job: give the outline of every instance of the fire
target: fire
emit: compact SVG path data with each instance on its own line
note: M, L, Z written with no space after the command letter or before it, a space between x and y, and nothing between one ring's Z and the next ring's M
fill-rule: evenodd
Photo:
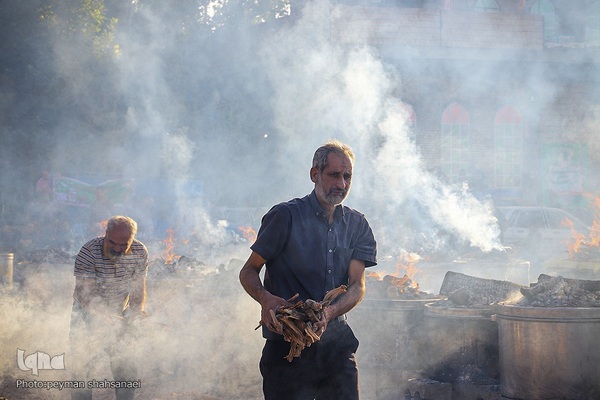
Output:
M397 274L399 275L402 273L399 271L404 271L405 275L413 282L412 285L417 285L412 287L418 287L418 283L415 282L415 278L419 270L415 265L422 259L421 256L416 253L405 253L403 258L404 258L403 262L399 262L396 267L397 269Z
M371 271L367 271L366 275L365 275L367 279L380 280L382 279L380 275L378 273Z
M569 220L564 221L565 225L570 228L573 236L573 239L567 246L568 251L571 258L574 258L575 254L579 252L584 248L595 247L600 247L600 197L596 197L593 199L594 217L588 237L583 233L575 231L574 224Z
M573 241L567 244L567 249L571 258L573 258L574 254L580 251L581 247L585 240L585 235L582 233L576 231L573 223L569 218L562 222L566 226L571 229L573 237Z
M95 222L89 227L96 236L102 236L105 234L108 223L108 220L104 220L99 222Z
M401 256L401 260L396 263L396 271L392 273L382 276L375 272L370 271L366 273L365 277L370 280L383 281L397 288L402 292L408 288L419 290L419 284L415 281L415 277L419 271L415 264L421 260L421 256L415 253L405 253Z
M395 265L396 271L389 274L382 273L382 275L372 271L368 271L365 273L367 289L367 295L372 299L401 300L408 300L423 299L424 292L420 292L419 285L414 278L420 270L414 265L422 259L418 254L405 252L399 257L399 261Z
M242 233L242 237L253 244L256 240L257 238L257 234L256 232L252 227L248 226L238 226L238 228Z
M175 256L174 251L174 229L170 227L165 230L168 235L166 239L162 241L165 246L165 248L162 254L162 258L165 264L173 264Z

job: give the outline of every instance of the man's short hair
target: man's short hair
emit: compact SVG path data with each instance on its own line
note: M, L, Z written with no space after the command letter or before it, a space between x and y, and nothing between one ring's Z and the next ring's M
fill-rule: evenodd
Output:
M112 217L108 220L107 225L106 232L108 233L113 229L118 226L124 226L128 227L131 233L131 237L134 237L136 235L138 227L136 221L129 217L125 216L118 215Z
M341 154L347 156L351 161L354 165L355 156L351 148L347 145L338 140L329 140L315 151L313 159L312 167L316 167L319 171L323 171L323 170L327 165L328 155L331 153Z

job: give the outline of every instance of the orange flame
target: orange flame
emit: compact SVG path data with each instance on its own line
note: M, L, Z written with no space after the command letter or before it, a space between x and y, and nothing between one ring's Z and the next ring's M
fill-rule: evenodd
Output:
M238 228L242 233L242 237L252 243L256 241L257 237L257 233L256 232L252 227L248 226L238 226Z
M416 282L415 277L420 271L415 264L421 260L421 256L415 253L405 253L400 257L401 259L396 264L396 271L392 273L388 274L383 273L384 276L372 271L367 271L365 274L366 279L380 281L385 281L398 288L408 287L419 290L419 284Z
M174 231L172 227L168 227L165 232L167 232L168 236L164 241L163 239L163 244L165 245L165 249L162 253L162 258L165 264L173 264L175 256L174 251Z
M590 246L600 246L600 197L596 197L594 200L594 219L591 226L590 231Z
M371 271L367 271L365 276L367 277L365 278L376 280L380 280L382 279L380 275L378 273Z
M99 222L91 224L90 228L95 235L98 236L102 236L105 234L108 223L108 220L104 220Z
M405 257L408 264L401 265L400 263L397 267L399 270L402 268L410 279L414 280L416 275L419 271L415 264L421 260L421 258L418 254L414 253L408 253Z
M396 265L397 270L396 272L396 276L404 275L406 278L411 280L411 287L419 288L419 286L415 278L418 272L420 272L419 268L416 267L416 264L422 259L421 256L415 253L405 253L400 261Z
M577 232L572 221L569 219L567 219L561 223L570 229L573 236L573 240L567 244L567 249L571 258L575 255L574 254L580 251L581 247L585 241L585 236L583 233Z
M594 218L590 228L589 237L586 237L582 232L577 232L572 221L568 220L564 221L564 225L570 228L573 236L573 240L567 244L567 247L570 257L573 258L575 254L581 251L582 247L600 247L600 197L595 197L593 200Z

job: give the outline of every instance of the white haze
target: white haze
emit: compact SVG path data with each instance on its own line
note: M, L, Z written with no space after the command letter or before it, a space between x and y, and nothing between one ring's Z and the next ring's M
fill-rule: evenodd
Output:
M259 394L258 360L262 343L259 331L253 331L259 318L259 307L243 292L237 280L238 261L249 254L249 243L229 245L227 232L221 228L212 209L233 198L252 207L268 207L277 202L306 194L312 189L308 174L314 150L327 139L337 138L350 144L357 154L352 188L347 204L365 213L379 242L382 258L422 250L438 250L449 245L437 234L442 231L475 248L487 252L501 249L498 226L490 204L477 200L467 188L445 184L431 172L408 128L409 118L401 110L402 75L379 58L376 50L362 43L347 47L330 43L327 21L323 17L331 13L327 1L308 2L299 20L292 26L261 35L261 42L254 42L250 32L239 32L237 43L231 43L219 53L205 54L190 45L180 57L194 59L187 76L171 76L171 68L178 60L169 51L179 38L165 24L160 13L153 14L143 6L136 17L145 20L144 32L118 32L124 55L117 61L120 84L127 104L125 132L137 132L139 139L128 143L128 137L112 138L106 143L87 135L75 121L62 121L56 129L66 132L52 164L58 169L71 169L63 148L73 151L79 146L98 148L100 155L89 156L101 172L104 167L120 171L124 178L164 175L168 178L171 203L163 204L170 216L177 216L177 229L194 236L186 254L222 271L190 285L174 279L149 282L149 307L155 318L149 318L144 371L170 383L172 392L205 391L233 399ZM13 322L2 352L2 368L13 368L15 347L58 353L64 351L72 280L61 286L60 314L53 319L54 308L26 300L2 308L2 317ZM209 80L212 67L226 71L221 92L197 94L209 99L191 116L184 113L177 86ZM241 119L223 127L218 110L228 96L248 96L247 107L264 112L248 123L249 111L231 114ZM75 81L86 79L68 43L56 43L54 51L65 53L55 71ZM52 343L41 340L24 318L38 312L57 333ZM205 191L221 195L216 202L188 195L186 187L192 180L201 180ZM417 231L408 228L406 204L417 204L424 216ZM30 277L33 293L46 293L43 300L51 303L53 287L40 287L35 277ZM234 128L256 122L255 137L241 137ZM134 204L121 210L136 218L143 212ZM158 241L148 244L154 258L162 250ZM84 98L90 94L77 93L75 84L69 86L73 98ZM266 71L259 81L253 80L252 71ZM71 277L70 266L65 266L61 276ZM154 232L156 240L164 239L164 232ZM273 141L268 152L263 145L266 140ZM18 327L28 333L19 338ZM127 146L110 146L122 140ZM209 131L214 130L214 135L198 135ZM147 225L140 224L140 235Z
M395 245L401 244L398 236L406 223L395 211L399 205L407 201L419 202L431 215L432 228L441 227L483 251L498 250L502 248L498 239L499 229L490 205L482 203L461 187L446 186L428 171L417 147L407 131L408 116L401 113L398 103L402 100L393 96L402 82L393 69L376 57L374 50L365 45L343 48L328 42L327 24L320 23L320 16L328 14L329 3L323 2L312 2L303 10L303 20L284 35L280 34L260 53L277 91L272 104L276 117L279 133L285 136L289 151L281 154L282 165L291 172L305 170L312 150L327 138L336 137L348 142L356 152L357 159L352 192L347 202L362 210L362 206L386 221L387 238ZM305 178L306 174L299 173L298 178Z

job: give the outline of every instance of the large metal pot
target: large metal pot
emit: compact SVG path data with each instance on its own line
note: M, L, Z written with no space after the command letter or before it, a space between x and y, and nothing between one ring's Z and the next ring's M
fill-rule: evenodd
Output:
M405 371L417 371L423 367L422 349L425 344L422 326L424 307L432 299L400 300L372 299L365 299L348 314L349 323L360 343L357 353L360 375L360 391L361 399L368 400L380 399L386 390L398 390L398 383L403 379Z
M424 307L432 299L422 300L388 300L364 299L349 315L350 324L360 342L358 354L363 363L373 365L384 365L388 368L400 368L412 370L420 369L420 361L418 341L422 334L422 326Z
M499 369L499 353L497 325L491 318L493 307L485 308L465 308L440 306L436 303L432 303L425 306L425 329L424 333L427 337L428 346L424 353L423 357L427 362L426 374L429 377L442 382L454 383L468 378L472 384L497 384Z
M585 400L600 399L600 308L553 308L510 305L500 305L497 316L499 336L500 362L500 378L502 395L511 399L560 400Z

